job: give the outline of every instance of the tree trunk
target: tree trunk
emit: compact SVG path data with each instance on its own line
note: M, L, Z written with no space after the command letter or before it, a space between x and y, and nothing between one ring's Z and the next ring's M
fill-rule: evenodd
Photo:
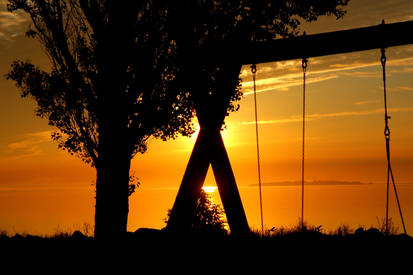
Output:
M99 116L98 126L99 132L98 159L95 165L97 170L96 193L95 226L95 238L100 239L113 239L118 238L126 233L127 229L127 222L129 206L128 201L129 174L130 168L130 139L127 128L128 120L127 105L123 96L125 92L125 72L124 58L120 55L114 55L113 52L119 52L119 45L118 41L108 40L103 39L99 47L99 59L102 63L98 89L99 91ZM107 32L115 31L116 28L108 28ZM111 35L105 36L106 38L114 36Z
M130 159L127 153L123 153L119 148L121 144L116 144L110 147L99 156L99 164L96 168L97 172L96 189L95 230L95 238L100 239L113 239L118 238L127 232L127 222L129 206L128 201L129 172L130 168Z

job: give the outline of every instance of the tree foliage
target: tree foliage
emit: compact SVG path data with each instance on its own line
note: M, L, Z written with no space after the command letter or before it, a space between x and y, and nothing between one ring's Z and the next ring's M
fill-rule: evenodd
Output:
M242 55L251 43L270 40L280 37L290 37L298 35L300 31L299 26L303 21L313 21L323 15L332 15L340 19L346 12L342 9L349 1L331 0L281 0L277 1L235 0L225 1L209 0L169 1L167 21L165 25L172 40L175 41L181 67L177 76L182 81L179 85L190 91L198 114L198 118L205 116L213 116L213 120L222 120L222 117L239 108L238 101L241 97L239 73L242 65ZM212 107L216 113L214 117L211 111Z
M59 147L79 156L87 162L97 166L102 136L108 131L122 131L121 135L131 158L138 152L146 152L149 137L166 139L175 138L178 133L189 136L193 131L192 126L189 122L193 115L188 93L181 89L168 89L175 75L173 61L174 42L169 41L164 29L164 19L166 11L148 1L126 1L121 4L117 1L57 0L9 0L8 5L9 11L23 10L31 17L32 25L27 35L40 41L52 64L51 72L44 71L27 61L15 61L7 78L14 80L22 92L21 96L33 98L37 104L36 114L48 120L50 125L57 128L52 137L59 143Z
M196 202L196 206L193 210L191 218L191 231L201 233L221 233L225 234L227 232L225 228L227 223L224 211L221 205L213 203L210 197L206 192L202 190L199 197ZM165 220L166 224L167 223L171 213L171 210L168 210L167 218Z
M340 19L345 13L342 8L349 1L341 0L293 0L271 1L240 0L222 1L213 0L183 1L126 1L121 3L108 0L8 0L8 11L24 10L30 17L33 25L26 34L40 41L52 64L52 70L47 72L26 61L15 61L7 78L14 80L22 92L22 97L33 97L38 105L36 112L38 116L48 119L50 125L57 127L52 137L59 143L59 147L79 156L85 161L95 166L99 156L100 137L112 120L127 130L121 135L127 138L128 150L132 158L138 152L145 152L150 136L165 139L176 137L177 132L187 136L193 132L190 122L192 114L191 100L195 103L198 113L210 113L211 103L219 114L217 120L240 107L237 102L241 98L239 72L240 67L239 56L231 54L231 49L240 48L247 43L272 39L297 35L301 21L312 21L323 15L333 15Z

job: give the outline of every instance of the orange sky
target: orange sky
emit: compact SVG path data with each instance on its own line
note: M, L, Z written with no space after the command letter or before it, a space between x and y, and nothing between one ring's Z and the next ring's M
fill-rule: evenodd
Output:
M306 205L309 223L319 223L328 228L344 223L354 225L377 225L376 218L384 215L385 152L383 130L383 98L379 50L310 59L308 67L307 105L306 180L329 180L374 182L376 185L308 187ZM0 229L15 232L53 233L57 229L67 230L80 227L86 222L93 224L94 170L58 148L50 139L50 128L45 121L33 116L34 103L20 98L14 84L1 77L0 82L0 126L3 130L0 139ZM300 176L301 136L301 60L292 60L284 62L259 64L257 78L262 179L266 183L298 180ZM143 184L132 197L129 218L129 231L142 227L162 227L167 211L172 205L194 142L194 137L165 142L154 140L150 142L148 154L136 156L131 167ZM397 181L402 183L400 195L405 214L406 225L413 230L413 127L413 46L403 46L388 49L388 86L393 168ZM249 185L257 183L255 132L251 76L246 65L241 72L244 94L240 110L226 119L227 127L223 134L250 225L259 229L258 191ZM383 18L389 23L413 19L413 4L410 0L396 1L351 1L348 14L343 20L337 21L329 17L303 27L307 34L379 24ZM24 38L23 34L29 23L23 15L11 15L5 12L4 1L0 1L0 73L4 76L14 58L29 59L47 70L48 62L36 42ZM293 187L264 187L264 215L266 227L297 223L299 214L299 188ZM214 184L213 175L209 172L207 184ZM393 211L395 221L400 221Z

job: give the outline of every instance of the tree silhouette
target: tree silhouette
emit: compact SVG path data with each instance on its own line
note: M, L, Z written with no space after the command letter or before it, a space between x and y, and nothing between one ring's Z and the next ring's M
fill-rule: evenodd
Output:
M37 104L36 115L48 120L50 125L58 129L51 135L60 148L80 157L84 161L95 167L97 172L96 187L95 238L115 237L127 231L128 197L133 191L129 185L130 177L129 173L131 159L138 153L145 153L150 137L165 139L175 138L177 134L188 135L194 131L190 121L193 115L188 93L181 89L173 88L172 82L176 73L173 60L174 42L169 40L164 28L166 9L149 1L131 1L79 0L8 0L8 9L11 13L21 9L30 16L32 24L27 35L40 41L51 62L51 71L44 71L27 61L15 61L6 78L14 80L23 97L33 98Z
M239 108L236 102L241 96L239 89L239 74L242 64L240 57L252 42L270 40L280 37L291 37L300 34L300 24L304 21L313 21L323 15L333 15L340 19L346 12L341 8L347 4L348 0L285 0L275 1L237 0L227 1L209 0L168 1L167 7L168 11L165 26L168 34L175 43L179 58L180 69L176 77L181 81L180 86L191 92L199 120L217 120L219 124L222 117ZM213 119L208 119L204 117L213 115ZM214 106L214 112L210 112L211 106Z
M222 209L221 205L213 203L209 195L205 191L201 190L199 198L196 201L196 205L192 212L191 219L190 217L191 231L192 233L215 234L220 234L224 235L228 232L225 228L226 222L224 210ZM168 211L167 217L165 221L167 224L172 210L168 210Z

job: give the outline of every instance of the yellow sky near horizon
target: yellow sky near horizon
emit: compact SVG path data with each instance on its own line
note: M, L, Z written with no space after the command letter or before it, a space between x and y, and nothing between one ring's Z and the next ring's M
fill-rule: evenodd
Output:
M306 180L339 180L384 183L386 169L384 139L383 88L381 79L380 50L369 51L315 58L310 58L308 66L306 158ZM71 214L70 223L93 219L93 183L95 179L95 171L75 157L57 149L57 145L50 140L51 129L44 120L33 116L34 102L20 98L19 93L12 82L0 77L0 126L3 130L0 136L0 190L3 200L0 212L0 229L20 224L23 229L34 224L40 228L66 222L61 216L72 211L83 215ZM292 181L300 179L301 135L301 94L302 76L300 59L282 62L258 64L257 81L261 159L263 182ZM143 184L132 199L130 219L133 228L139 226L158 227L164 217L158 213L166 213L165 204L172 208L173 196L158 190L171 188L175 190L179 187L195 138L181 138L166 142L151 139L147 154L136 156L132 163L132 169ZM401 46L388 49L388 93L393 167L397 182L413 183L413 58L413 46ZM227 127L223 132L224 139L238 185L246 187L257 182L255 131L251 75L249 66L243 66L241 74L244 95L239 111L230 115L226 120ZM344 19L337 21L331 18L322 18L316 22L304 25L303 29L309 34L379 24L383 18L389 23L413 19L413 2L408 0L390 1L358 1L352 0ZM4 1L0 1L0 76L6 74L13 59L31 59L33 63L47 69L48 61L37 43L22 36L29 23L21 14L12 16L5 12ZM43 192L66 192L67 196L82 197L83 203L71 209L71 197L65 198L64 206L58 206L59 202L55 197L50 199L50 204L36 201L36 193ZM25 202L42 205L42 211L55 208L61 212L47 214L37 222L18 211L18 205ZM156 209L156 203L161 200L167 200L162 209ZM213 178L210 172L206 184L213 184ZM244 205L256 200L243 197ZM407 219L413 224L413 209ZM251 215L258 215L251 210L245 210ZM87 207L83 213L80 205ZM325 193L318 195L325 199ZM257 220L255 216L248 219Z

